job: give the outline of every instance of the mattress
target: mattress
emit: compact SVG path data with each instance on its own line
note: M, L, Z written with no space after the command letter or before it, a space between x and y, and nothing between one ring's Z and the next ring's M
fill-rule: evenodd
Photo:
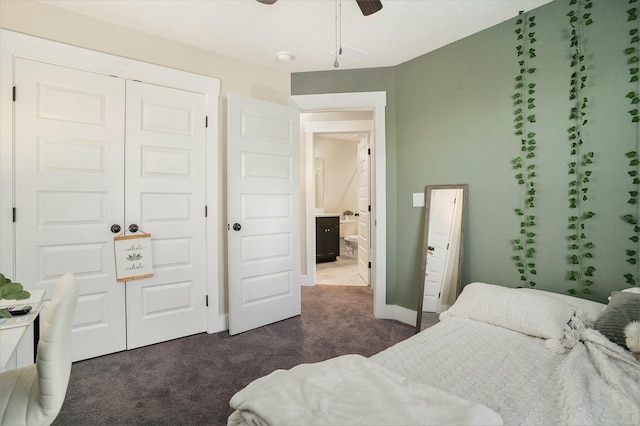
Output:
M560 354L549 351L545 346L546 340L466 318L452 317L371 357L373 361L404 376L488 407L500 414L505 424L638 424L640 420L640 363L631 356L623 353L597 333L587 334L587 343L581 341L568 353Z

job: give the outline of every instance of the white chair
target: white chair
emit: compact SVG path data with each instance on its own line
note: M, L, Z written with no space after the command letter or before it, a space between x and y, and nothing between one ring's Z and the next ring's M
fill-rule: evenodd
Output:
M6 426L37 425L50 425L59 413L65 397L71 370L71 331L78 295L78 284L73 274L65 274L56 283L52 299L45 317L42 322L40 339L38 343L36 364L0 373L0 425Z

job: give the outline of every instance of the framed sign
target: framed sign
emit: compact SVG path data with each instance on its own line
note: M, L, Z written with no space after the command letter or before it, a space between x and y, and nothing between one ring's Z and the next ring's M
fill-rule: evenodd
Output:
M114 237L114 244L117 282L121 282L151 277L153 276L153 267L151 247L151 234L138 234L140 235L122 236Z

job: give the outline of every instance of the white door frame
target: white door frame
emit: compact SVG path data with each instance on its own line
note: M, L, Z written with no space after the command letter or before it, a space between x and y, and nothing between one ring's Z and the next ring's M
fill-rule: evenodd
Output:
M386 141L386 124L385 120L386 92L362 92L358 93L344 93L291 96L292 103L303 112L337 111L346 110L373 110L375 139L372 148L372 164L371 171L374 188L371 199L372 210L370 223L372 240L371 245L374 255L372 262L372 280L371 284L374 291L374 317L379 318L398 319L394 307L386 304L386 157L385 153ZM315 211L314 204L314 199L307 196L307 210L312 205L311 212ZM307 170L307 185L313 181L313 173ZM310 270L307 261L307 274L312 270L315 276L315 260ZM310 251L315 253L315 245ZM313 231L306 235L315 235ZM307 257L310 249L307 245ZM307 159L310 154L307 149Z

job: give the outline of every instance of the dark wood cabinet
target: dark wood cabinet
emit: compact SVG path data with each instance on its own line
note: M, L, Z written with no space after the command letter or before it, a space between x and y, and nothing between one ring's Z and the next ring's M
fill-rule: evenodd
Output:
M322 217L316 217L316 263L320 262L335 261L339 253L340 222L338 216L326 216Z

